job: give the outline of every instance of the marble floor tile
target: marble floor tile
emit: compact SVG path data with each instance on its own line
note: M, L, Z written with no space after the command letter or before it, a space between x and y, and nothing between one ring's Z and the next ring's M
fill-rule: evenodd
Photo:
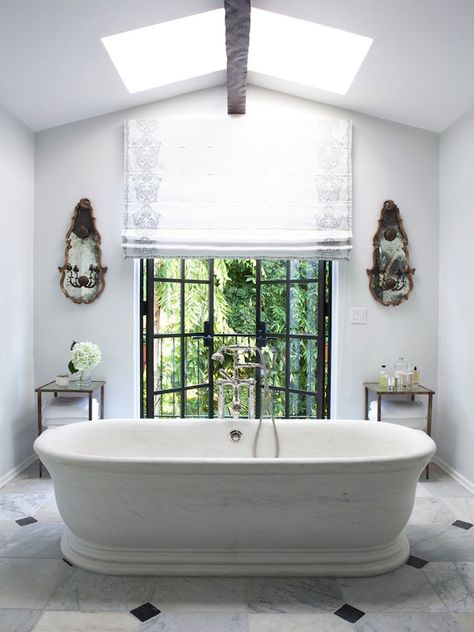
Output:
M33 515L50 497L50 493L0 493L0 520L10 520L14 521L24 517Z
M474 613L474 562L464 563L440 562L442 563L433 563L426 566L423 571L435 590L450 612L470 612Z
M38 622L34 628L33 632L138 632L139 628L139 622L128 613L116 612L112 613L98 612L93 613L71 612L45 611L41 616Z
M474 613L458 613L454 615L457 622L460 627L461 632L474 632Z
M437 614L429 613L414 613L408 614L399 613L395 614L368 614L361 619L354 625L354 629L358 632L464 632L452 614L448 613L441 613Z
M46 501L33 515L38 521L49 522L64 523L59 513L54 495L51 499Z
M62 559L62 554L60 550L60 539L64 530L64 525L56 523L42 523L38 522L21 527L12 521L9 529L0 530L0 557L31 558L41 558Z
M338 580L344 596L344 602L367 613L384 612L441 612L447 610L422 571L406 565L394 571L380 576L361 578L342 578Z
M52 493L52 480L48 477L39 478L37 474L37 478L15 478L10 481L0 488L0 495L6 493L24 493L28 491L30 493Z
M416 498L427 497L432 497L434 496L430 493L429 488L427 488L423 481L419 481L416 488L416 492L415 494Z
M46 607L47 610L86 611L128 611L151 600L153 588L157 578L144 577L109 576L93 573L76 568L68 567L67 574L52 596Z
M17 491L24 491L26 487L28 487L37 493L46 490L52 490L52 482L49 474L43 467L43 477L39 478L39 473L38 460L20 473L13 479L0 488L0 493L4 492L9 493Z
M247 602L249 611L256 613L290 613L321 612L333 612L345 603L343 596L336 580L332 578L252 578L247 581Z
M238 578L223 578L201 577L188 578L172 577L159 577L156 581L152 596L151 601L157 608L165 612L196 612L200 611L217 612L246 612L245 587L245 580Z
M14 522L16 521L8 520L4 520L0 519L0 536L2 532L7 532L11 530L13 526L18 528L18 525ZM1 557L1 552L0 555Z
M427 497L420 497L416 498L414 508L409 520L409 524L442 524L447 525L452 523L457 518L444 502L438 498L431 496Z
M0 608L29 609L39 609L43 608L58 584L64 576L67 566L62 560L38 559L0 558Z
M427 525L409 524L406 529L411 548L411 554L429 561L474 561L474 529L466 530L450 525Z
M451 478L436 480L430 478L429 480L423 483L423 485L430 494L436 497L472 497L472 494L468 490Z
M468 522L474 523L474 497L470 497L462 498L441 498L442 501L455 516L456 519L461 520Z
M175 613L169 614L164 612L144 623L139 628L140 632L248 632L248 623L246 614L216 613Z
M353 632L353 625L333 614L320 613L322 614L250 614L248 618L249 626L249 632Z
M41 614L41 610L27 610L3 609L0 612L0 632L31 632L34 626Z

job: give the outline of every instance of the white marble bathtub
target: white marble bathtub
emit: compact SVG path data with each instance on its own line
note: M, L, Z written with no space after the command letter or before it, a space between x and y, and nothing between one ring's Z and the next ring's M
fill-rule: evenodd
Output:
M109 420L81 423L46 431L36 440L34 448L52 475L59 511L67 526L61 545L64 556L76 565L90 570L114 574L199 575L372 575L385 572L407 561L409 546L403 531L413 507L417 479L435 451L435 444L423 432L380 422L283 420L277 422L280 439L280 459L272 458L273 440L270 423L265 420L259 445L259 459L251 458L256 420ZM231 441L228 434L236 428L244 435L238 444Z

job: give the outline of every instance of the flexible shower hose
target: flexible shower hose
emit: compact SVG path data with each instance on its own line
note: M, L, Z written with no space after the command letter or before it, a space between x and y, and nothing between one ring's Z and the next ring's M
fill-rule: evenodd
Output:
M274 415L273 403L271 393L269 386L268 372L262 350L256 347L260 358L260 364L261 364L264 377L264 388L263 393L264 395L260 413L260 417L253 444L253 457L257 458L258 443L264 414L265 402L267 402L271 418L275 443L275 458L278 458L280 450L279 443L279 438Z

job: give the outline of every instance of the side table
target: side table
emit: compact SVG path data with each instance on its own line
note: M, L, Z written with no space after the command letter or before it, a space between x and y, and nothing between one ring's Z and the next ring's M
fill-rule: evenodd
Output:
M375 394L377 401L377 420L381 422L381 404L383 396L410 396L412 401L419 395L423 395L428 397L427 421L427 427L426 432L431 438L432 420L432 411L433 397L436 391L420 385L411 388L400 390L390 390L387 388L383 388L376 382L364 382L365 394L365 419L369 419L369 393ZM429 479L429 463L426 468L426 478Z
M59 386L53 381L34 389L37 394L37 410L38 436L42 433L43 429L42 418L42 397L43 393L53 393L55 398L59 394L72 393L88 395L88 419L92 421L93 396L96 391L100 391L99 408L99 416L102 420L104 416L104 393L105 381L92 381L88 386L82 385L77 382L71 382L66 386ZM42 477L42 464L40 460L39 465L39 476Z

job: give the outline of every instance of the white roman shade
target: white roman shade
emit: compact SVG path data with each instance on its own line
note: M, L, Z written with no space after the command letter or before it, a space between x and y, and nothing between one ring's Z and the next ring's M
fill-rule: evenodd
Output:
M346 120L287 119L279 120L264 120L230 117L225 119L194 119L126 120L124 131L125 169L125 208L122 241L126 257L304 258L333 259L349 259L351 247L351 122Z

